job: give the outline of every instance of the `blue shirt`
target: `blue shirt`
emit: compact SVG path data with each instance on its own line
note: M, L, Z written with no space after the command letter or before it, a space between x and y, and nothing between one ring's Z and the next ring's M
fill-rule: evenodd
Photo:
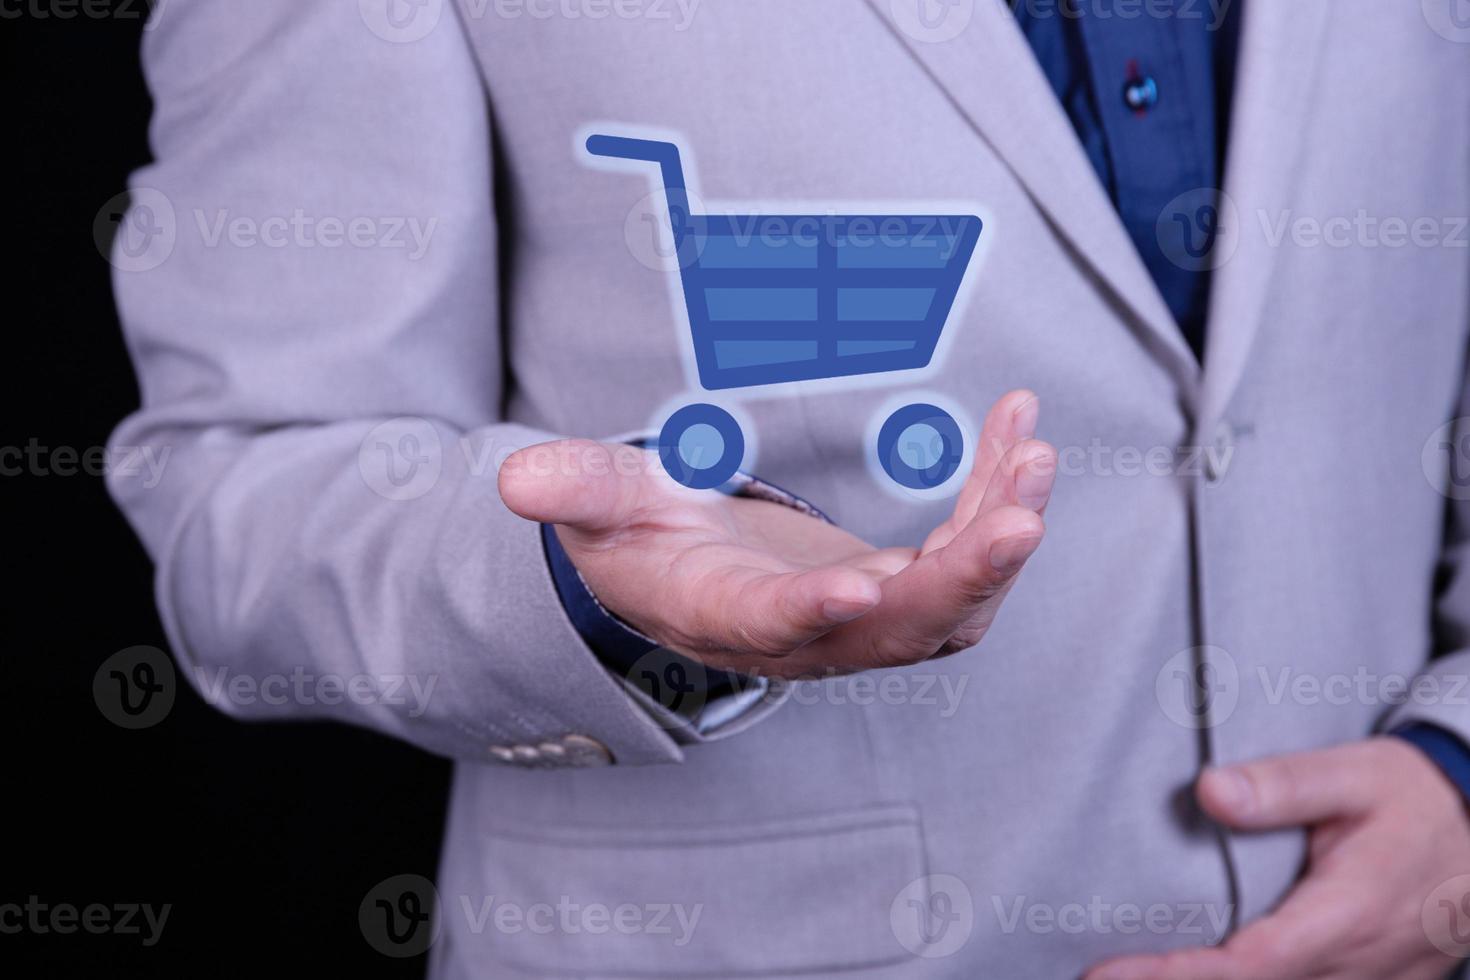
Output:
M1166 256L1164 236L1189 237L1190 255L1206 252L1213 243L1213 228L1193 228L1158 222L1168 204L1180 197L1212 204L1221 184L1238 39L1239 2L1228 4L1218 17L1205 6L1166 5L1167 16L1149 14L1149 6L1130 5L1110 12L1108 4L1079 4L1072 0L1013 0L1016 18L1134 244L1191 347L1202 359L1210 278L1206 263L1190 263L1186 269Z

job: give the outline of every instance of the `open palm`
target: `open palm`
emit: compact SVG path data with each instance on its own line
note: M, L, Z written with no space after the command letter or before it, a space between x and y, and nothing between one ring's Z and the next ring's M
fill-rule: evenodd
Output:
M611 611L654 640L712 667L787 679L910 664L970 647L983 637L1011 584L1042 538L1044 509L1052 487L1056 457L1052 447L1033 439L1039 406L1031 392L1014 391L999 399L987 415L972 469L950 517L916 547L877 549L846 531L779 503L684 489L662 472L655 454L630 446L574 440L528 448L509 458L500 473L500 492L508 507L527 519L555 525L559 540L594 594ZM577 465L545 465L546 459L575 460Z

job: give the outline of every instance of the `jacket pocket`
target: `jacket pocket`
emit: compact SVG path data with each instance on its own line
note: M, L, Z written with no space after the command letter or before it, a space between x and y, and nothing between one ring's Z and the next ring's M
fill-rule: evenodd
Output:
M540 976L722 977L822 973L888 964L908 957L890 925L890 906L899 892L926 872L919 812L908 804L897 804L772 821L666 829L608 829L537 827L491 829L484 841L486 896L440 896L445 925L461 955L492 960Z

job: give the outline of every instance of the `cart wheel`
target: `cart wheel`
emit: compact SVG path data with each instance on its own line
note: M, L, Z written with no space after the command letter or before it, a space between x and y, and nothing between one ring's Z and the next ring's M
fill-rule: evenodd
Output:
M878 458L884 470L895 482L909 489L926 490L937 488L950 479L959 468L964 454L964 441L960 428L951 415L936 406L921 403L907 405L891 414L881 428L877 442Z
M660 458L667 473L678 482L693 489L713 489L725 483L738 471L745 452L744 436L736 420L725 410L707 403L698 403L683 407L674 413L663 426L658 441Z

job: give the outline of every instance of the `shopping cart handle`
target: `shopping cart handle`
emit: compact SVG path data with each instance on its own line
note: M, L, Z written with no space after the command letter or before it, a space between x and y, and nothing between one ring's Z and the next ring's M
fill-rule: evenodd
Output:
M676 237L680 237L682 229L678 226L690 215L686 185L681 163L679 149L674 143L601 134L588 136L585 146L591 155L654 163L658 164L672 220L675 224Z

